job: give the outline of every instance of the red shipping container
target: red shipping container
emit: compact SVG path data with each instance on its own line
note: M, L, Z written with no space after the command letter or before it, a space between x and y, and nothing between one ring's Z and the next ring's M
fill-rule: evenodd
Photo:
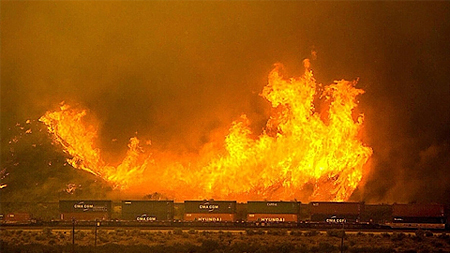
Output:
M445 213L445 206L440 204L394 204L393 207L393 211L392 213L393 217L444 217Z
M212 222L216 222L231 221L229 222L235 221L235 214L223 213L186 213L184 216L184 220L187 221L193 221Z
M29 222L31 219L31 217L29 213L8 213L4 218L5 222L8 223Z

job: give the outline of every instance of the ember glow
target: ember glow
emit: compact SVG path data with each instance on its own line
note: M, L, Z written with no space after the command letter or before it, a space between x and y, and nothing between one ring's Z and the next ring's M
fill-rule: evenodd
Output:
M263 131L259 136L255 136L250 129L251 122L246 115L241 115L238 120L232 122L228 135L224 136L224 147L219 147L209 142L195 156L189 155L183 156L170 154L149 149L145 150L139 145L140 141L135 136L130 139L127 155L119 165L112 166L103 160L101 151L95 144L98 128L85 122L86 110L63 104L58 111L48 112L40 119L54 136L55 142L60 144L71 157L68 161L73 167L87 171L104 179L123 191L133 191L142 193L159 192L175 199L192 199L205 198L246 200L259 199L275 199L308 201L313 200L347 200L361 181L365 165L372 154L372 149L364 145L360 139L363 121L363 115L354 116L354 110L357 106L356 97L365 91L354 87L356 83L343 80L323 87L317 84L309 67L309 60L304 60L305 72L302 77L286 79L280 74L282 66L278 63L268 76L268 83L260 94L272 105L272 112Z

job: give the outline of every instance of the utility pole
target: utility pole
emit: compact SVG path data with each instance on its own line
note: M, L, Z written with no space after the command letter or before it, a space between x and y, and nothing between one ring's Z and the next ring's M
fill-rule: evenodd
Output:
M75 218L72 217L72 253L76 252L75 251Z
M345 224L345 221L343 221L342 224L342 232L340 249L341 249L340 252L343 253L344 251L344 240L345 232L344 228Z
M100 225L100 221L96 220L95 225L95 238L94 247L98 246L97 245L97 234L98 228Z

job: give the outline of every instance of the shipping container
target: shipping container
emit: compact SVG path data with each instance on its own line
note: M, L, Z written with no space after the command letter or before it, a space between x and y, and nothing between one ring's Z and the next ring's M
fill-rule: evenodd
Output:
M90 212L102 212L111 213L112 200L60 200L59 203L59 209L61 213L74 213L81 212L79 213Z
M235 214L236 212L236 201L220 201L210 200L206 200L204 201L184 201L185 205L185 214L196 213L214 213Z
M403 217L395 216L397 217L393 217L393 222L396 223L440 223L444 224L445 222L445 217Z
M391 221L392 217L392 205L386 204L365 204L364 206L364 210L361 214L361 221L366 222L368 222L378 224L384 224Z
M394 223L418 223L441 224L445 224L446 220L445 215L445 206L438 204L393 204L392 221Z
M185 213L184 218L185 221L190 221L209 222L232 222L236 220L236 215L233 213Z
M311 220L316 221L333 223L350 222L359 222L361 213L364 207L364 204L359 202L311 202L310 205Z
M112 201L108 200L59 200L60 218L62 220L70 220L73 218L77 220L94 220L98 219L102 220L106 220L111 218L112 206Z
M247 204L247 221L254 222L252 221L269 222L297 222L300 209L300 202L268 201L248 201Z
M137 200L127 200L122 202L122 219L126 220L149 221L164 221L173 220L174 214L174 201L167 201L147 200L143 201Z
M310 205L310 210L311 214L349 214L358 215L361 213L362 207L362 203L358 202L311 202Z
M309 203L307 204L300 204L299 220L305 221L309 221L311 218L310 207Z
M26 223L31 221L31 217L29 213L8 213L8 214L4 216L4 219L5 223Z
M299 202L293 202L273 201L251 201L247 202L247 209L248 214L253 214L257 213L262 214L299 214L300 204Z
M62 220L69 221L75 219L73 220L80 221L86 221L105 220L110 220L110 214L107 212L70 212L66 213L61 213L60 215L60 219Z
M445 206L440 204L393 204L393 211L392 213L393 217L445 217Z
M298 214L280 214L268 213L264 214L258 213L254 213L256 214L248 214L247 219L248 222L257 222L255 221L262 222L272 223L283 222L297 222L298 220Z

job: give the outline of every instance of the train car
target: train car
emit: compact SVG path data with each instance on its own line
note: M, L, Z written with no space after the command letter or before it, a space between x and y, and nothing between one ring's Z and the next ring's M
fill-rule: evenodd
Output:
M199 201L193 200L191 201L184 201L184 206L185 210L184 219L186 221L217 222L231 222L236 220L236 201L221 201L209 200Z
M392 206L392 220L390 226L394 228L415 228L438 229L445 229L446 220L445 215L445 206L440 204L398 204L394 203Z
M174 217L174 201L172 200L163 201L155 200L123 200L122 203L122 219L127 220L133 220L142 222L161 221L172 221Z
M10 213L6 214L3 218L4 223L9 224L30 224L32 221L31 216L29 213L25 213L23 212L21 213Z
M365 204L364 206L364 210L361 214L361 221L372 224L376 224L383 225L390 222L392 218L392 205L388 204Z
M247 222L264 222L268 223L289 222L298 222L299 218L300 206L299 202L268 201L267 201L248 201L247 204Z
M60 218L62 220L70 220L74 219L78 221L82 220L85 221L104 220L108 220L111 218L111 214L112 200L59 200Z
M361 213L364 207L364 204L360 202L311 202L310 205L311 221L315 222L338 223L342 223L346 222L351 223L358 223L361 217Z

